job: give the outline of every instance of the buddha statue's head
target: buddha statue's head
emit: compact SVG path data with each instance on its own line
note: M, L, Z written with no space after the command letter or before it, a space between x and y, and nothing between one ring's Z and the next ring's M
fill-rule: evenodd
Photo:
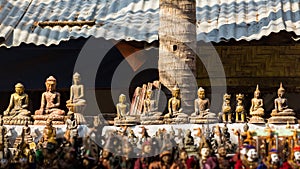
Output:
M17 83L15 86L15 92L20 95L21 94L24 92L24 87L21 83Z
M284 95L285 91L285 89L283 87L282 83L280 83L280 88L278 90L278 97L282 97Z
M119 103L125 103L126 99L126 96L123 94L122 93L119 97Z
M260 94L259 85L257 83L256 89L254 93L254 97L257 98L261 95Z
M51 91L49 92L55 91L56 87L56 79L52 76L51 76L47 78L45 83L47 91Z
M198 90L198 96L200 99L204 99L205 97L205 91L201 86Z
M177 84L172 88L172 96L177 98L178 96L179 98L180 90L180 89Z
M73 78L73 83L76 84L80 83L81 78L79 73L75 72L77 73L74 73Z

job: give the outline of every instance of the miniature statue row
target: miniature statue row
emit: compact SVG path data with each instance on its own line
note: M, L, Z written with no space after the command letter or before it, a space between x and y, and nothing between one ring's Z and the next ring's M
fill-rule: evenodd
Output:
M32 124L31 116L34 120L34 124L40 125L44 125L47 119L52 119L54 124L64 124L65 118L65 114L64 110L59 109L60 105L60 93L56 91L56 80L52 75L46 79L45 85L47 90L42 94L41 101L41 105L39 110L36 110L34 115L31 115L31 112L27 109L29 100L28 95L24 91L24 87L21 83L15 84L15 93L11 94L10 101L8 108L4 111L3 116L4 124L17 125L21 125L27 123ZM81 124L86 123L82 114L84 111L86 104L85 100L83 99L84 95L84 88L82 84L80 84L80 74L76 73L73 76L73 84L70 89L70 98L67 102L66 106L69 110L69 113L74 113L79 123Z
M210 112L210 103L209 99L205 97L205 90L201 87L197 90L198 98L194 102L194 107L195 111L190 116L184 113L181 107L180 90L176 84L172 91L172 97L168 101L168 112L163 117L161 112L152 111L153 109L153 102L156 100L151 100L152 89L147 89L143 103L143 107L139 109L144 111L139 115L135 114L135 115L130 114L129 110L129 106L125 101L126 96L122 94L120 96L120 103L116 104L117 112L117 118L115 118L115 125L136 125L139 121L142 124L180 124L189 122L198 124L207 123L216 123L219 121L226 123L233 123L233 115L235 113L235 118L234 122L239 123L239 122L243 123L247 121L247 116L243 101L244 101L244 94L236 94L236 107L234 113L231 106L231 95L226 93L223 97L223 103L221 111L218 118L214 112ZM268 119L268 123L284 123L288 122L292 124L296 123L296 119L294 111L287 106L287 99L283 97L285 90L280 83L280 87L278 90L278 98L274 99L275 107L271 114L272 118ZM251 117L248 123L265 123L264 117L263 101L260 97L260 93L258 85L257 86L251 101L250 113Z

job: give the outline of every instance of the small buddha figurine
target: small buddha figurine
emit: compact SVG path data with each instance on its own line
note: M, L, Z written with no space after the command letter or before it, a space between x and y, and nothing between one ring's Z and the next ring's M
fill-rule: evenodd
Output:
M28 95L25 93L24 92L24 87L21 83L17 83L15 86L15 93L12 94L10 98L10 102L8 107L3 113L5 117L4 120L5 120L5 124L24 124L25 120L28 121L30 120L30 116L31 112L27 110L29 101Z
M260 98L260 93L258 84L254 93L254 98L252 98L251 103L250 111L250 115L252 115L251 120L250 118L250 123L264 123L264 119L261 117L264 116L263 101L264 100Z
M81 79L80 74L76 72L73 76L73 84L70 89L70 98L67 102L66 107L68 107L69 111L71 111L75 113L83 113L84 109L86 105L86 101L82 98L84 98L84 86L80 83Z
M152 94L152 90L147 90L146 95L146 97L144 101L144 106L143 113L146 115L150 115L150 112L152 112L152 108L153 110L152 105L151 98Z
M42 95L41 101L41 105L40 109L35 111L35 115L54 115L52 116L59 115L64 115L65 113L64 111L58 108L60 105L60 93L56 92L56 80L53 76L49 76L51 77L48 77L45 83L46 87L46 93L45 91Z
M271 116L294 116L295 114L292 108L291 110L288 106L287 100L284 96L285 92L285 90L282 85L282 83L280 83L280 88L278 90L278 99L277 97L274 101L275 107L276 108L272 110Z
M125 119L125 118L128 113L129 108L129 104L127 103L126 102L126 96L123 94L122 93L119 97L119 102L116 106L117 112L117 118L120 119Z
M175 85L173 89L172 90L172 98L169 99L168 104L168 111L169 111L165 116L166 118L170 117L169 118L175 117L177 114L182 112L181 104L180 93L180 88L179 90L178 85Z
M210 102L208 98L205 98L205 91L201 86L198 90L198 97L199 98L195 99L194 104L195 112L191 115L194 116L198 116L206 118L208 117L213 118L217 117L216 116L215 114L210 112L209 107L210 109Z
M232 116L231 107L230 103L231 95L230 95L226 93L225 93L223 97L223 101L222 110L221 115L222 113L222 119L223 123L229 122L227 123L232 123Z
M183 141L184 142L184 146L186 147L195 145L194 144L194 139L191 134L191 130L189 129L187 129L186 132L186 134Z
M45 128L43 130L43 135L40 141L40 143L47 143L49 139L50 140L51 139L52 141L56 139L56 128L52 126L52 121L51 119L47 119Z
M244 98L244 94L237 94L236 97L237 104L235 112L236 112L236 117L235 122L245 122L245 111L243 103Z
M69 141L73 146L75 142L78 135L78 126L75 116L73 112L70 112L68 113L69 117L66 122L66 130L65 137L67 141Z

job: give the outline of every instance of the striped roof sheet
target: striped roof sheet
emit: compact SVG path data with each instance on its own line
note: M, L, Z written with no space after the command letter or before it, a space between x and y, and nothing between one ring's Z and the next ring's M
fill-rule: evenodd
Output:
M151 42L158 39L159 17L159 0L126 0L122 1L118 0L0 0L0 45L8 47L14 46L18 46L22 43L33 43L37 45L44 45L59 44L60 41L65 41L82 37L87 37L91 36L119 40L123 39L128 40L144 41ZM300 36L300 0L197 0L197 39L209 42L219 42L223 40L228 40L232 38L238 40L249 40L258 39L273 32L278 32L282 30L292 31ZM54 25L42 27L36 24L44 21L95 21L95 25L74 26L62 25Z

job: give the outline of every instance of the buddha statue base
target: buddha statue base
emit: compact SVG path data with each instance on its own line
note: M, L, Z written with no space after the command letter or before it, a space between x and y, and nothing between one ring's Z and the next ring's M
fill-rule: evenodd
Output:
M196 116L192 116L190 117L189 118L189 122L195 124L201 124L214 123L218 123L219 120L215 117L204 117Z
M168 114L164 116L164 119L163 120L165 124L187 124L188 122L188 115L184 113L177 113L176 115L172 115L174 116L172 117L167 116Z
M296 117L292 116L274 116L268 119L268 123L273 124L285 124L290 123L288 124L293 124L297 123L297 121Z
M51 119L54 126L55 125L64 125L65 123L65 116L61 115L33 115L34 123L34 125L46 125L46 121L47 119Z
M259 116L252 116L249 121L249 123L256 124L264 124L265 122L264 118L263 118Z
M24 125L26 121L27 121L29 125L32 125L33 123L31 119L31 117L21 116L4 116L3 119L3 123L6 125Z
M136 116L126 116L125 118L121 118L121 119L117 117L115 118L114 119L114 126L134 126L139 124L139 118Z
M146 115L144 114L140 116L140 120L142 125L147 125L164 124L164 120L163 122L164 117L160 115L162 115L162 112L149 112L151 113L147 113Z

